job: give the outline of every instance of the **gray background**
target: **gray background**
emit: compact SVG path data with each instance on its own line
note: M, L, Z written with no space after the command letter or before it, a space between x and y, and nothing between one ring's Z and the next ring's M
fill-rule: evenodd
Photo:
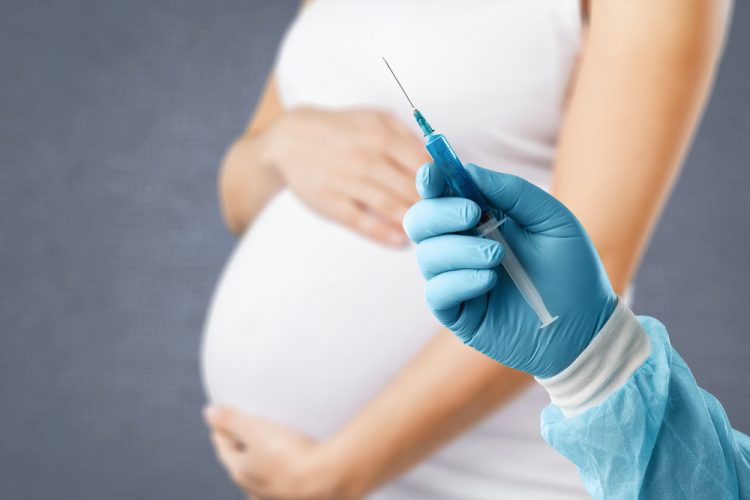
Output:
M197 367L201 328L209 294L234 241L221 225L215 193L216 168L226 144L242 129L273 59L275 47L297 4L291 1L153 1L105 2L86 0L56 2L0 1L0 325L0 499L240 498L214 460L199 413L204 401ZM750 392L746 360L750 355L745 329L750 278L747 247L750 243L750 139L750 4L737 1L733 29L716 90L683 174L639 274L636 311L657 315L669 325L674 343L692 366L700 383L720 397L737 427L750 432Z

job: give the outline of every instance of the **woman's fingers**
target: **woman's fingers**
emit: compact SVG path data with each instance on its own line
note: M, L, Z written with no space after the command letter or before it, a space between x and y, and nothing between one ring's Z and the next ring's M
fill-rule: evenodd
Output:
M216 405L206 406L203 413L205 422L211 427L213 431L225 436L226 438L242 445L240 438L243 426L243 415L239 412L231 408Z
M364 179L360 179L342 186L346 195L360 204L389 224L395 229L401 229L403 217L411 204L397 195L391 190L371 181Z
M342 222L347 226L357 232L382 243L394 246L404 246L408 241L402 230L391 223L386 222L378 216L372 213L360 203L353 199L344 196L340 196L335 199L330 201L328 208L330 216Z
M383 119L391 134L387 135L379 150L384 152L385 156L408 180L408 185L410 189L410 193L414 193L414 178L417 171L429 158L423 142L417 134L399 119L394 116L386 114ZM419 199L411 197L407 198L413 203Z
M220 462L224 467L231 478L240 488L247 491L248 487L244 464L244 459L243 452L237 449L232 439L217 431L211 432L211 439L218 458Z
M416 127L412 122L408 125L395 116L389 113L384 113L384 121L387 127L414 149L416 149L424 151L424 143L420 135L417 131ZM417 168L419 164L418 164L413 167Z
M413 178L419 168L423 164L430 159L423 144L414 138L397 137L390 141L386 147L385 153L401 170Z
M242 456L243 451L236 441L222 433L217 431L213 431L210 436L213 444L216 450L220 460L225 466L238 466Z
M420 199L414 184L414 174L406 172L398 167L390 160L386 158L382 158L373 163L371 167L366 169L362 174L361 178L366 182L370 182L380 186L384 189L391 190L393 194L400 198L409 206L415 203Z
M427 238L449 233L456 233L472 229L478 224L481 214L481 210L477 204L464 198L438 198L422 200L418 202L409 209L404 218L403 224L406 232L412 241L418 243Z
M209 406L204 411L204 417L211 430L211 439L219 460L227 470L233 481L248 493L255 487L255 478L252 473L253 467L251 450L257 446L258 437L254 431L253 426L256 419L231 408L216 406Z
M440 274L429 280L426 286L426 299L432 309L438 311L452 311L464 302L475 298L491 290L496 284L498 277L494 270L474 269L461 269Z
M426 239L419 244L416 253L421 270L427 279L445 272L463 269L491 269L500 265L504 251L501 245L493 240L478 237L450 234Z

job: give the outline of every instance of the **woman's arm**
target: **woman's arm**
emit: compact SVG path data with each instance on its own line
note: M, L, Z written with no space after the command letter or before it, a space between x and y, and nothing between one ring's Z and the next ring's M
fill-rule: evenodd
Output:
M447 330L441 330L384 390L363 409L361 413L329 441L322 444L322 460L339 468L335 473L339 491L345 498L358 498L414 466L449 441L475 425L494 410L511 400L534 380L528 375L506 367L465 346Z
M630 281L656 221L677 174L706 100L716 69L730 11L729 0L661 0L653 2L590 0L589 27L583 55L561 135L552 190L582 221L599 251L615 290L621 293Z
M282 112L282 107L278 97L275 78L272 74L267 83L254 115L247 129L229 148L222 162L219 180L219 192L222 211L226 224L235 235L242 232L284 183L278 171L265 161L262 153L264 146L264 132L269 126Z
M283 107L279 97L275 74L271 74L267 81L261 97L245 132L231 144L224 156L220 170L218 185L220 204L225 223L234 234L241 234L284 183L280 172L263 156L264 140L263 134L277 117L283 114ZM300 9L304 8L311 0L301 0Z

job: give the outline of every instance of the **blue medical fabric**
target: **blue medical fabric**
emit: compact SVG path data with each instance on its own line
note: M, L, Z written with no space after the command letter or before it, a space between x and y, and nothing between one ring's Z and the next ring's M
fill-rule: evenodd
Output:
M698 386L686 363L671 346L665 327L652 317L638 317L651 342L651 354L645 363L634 373L626 384L612 394L601 404L567 419L557 407L550 405L543 410L541 428L543 437L547 442L575 464L590 495L596 499L731 499L750 498L750 438L731 427L727 416L718 400Z

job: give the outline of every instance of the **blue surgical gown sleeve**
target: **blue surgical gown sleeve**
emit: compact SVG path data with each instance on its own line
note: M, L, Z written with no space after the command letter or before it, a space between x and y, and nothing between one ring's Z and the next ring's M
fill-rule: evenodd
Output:
M552 402L542 413L541 432L548 443L575 464L590 495L596 499L727 499L750 498L750 438L731 427L726 414L718 400L698 386L686 363L671 346L665 327L653 318L636 316L620 301L609 321L575 362L560 374L548 379L536 379L548 390Z

